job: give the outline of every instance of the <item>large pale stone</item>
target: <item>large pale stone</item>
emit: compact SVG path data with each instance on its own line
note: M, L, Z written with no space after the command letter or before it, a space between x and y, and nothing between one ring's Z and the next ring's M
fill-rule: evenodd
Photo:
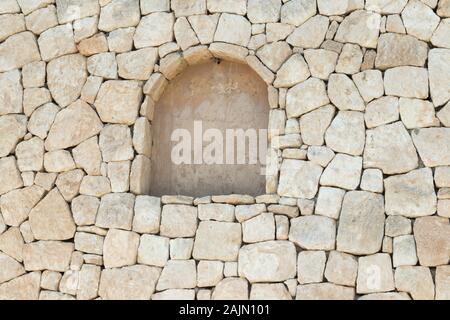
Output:
M393 176L385 179L386 199L386 213L389 215L401 215L412 218L417 217L431 215L436 212L437 199L434 189L433 178L431 169L427 168L415 170L403 175Z
M112 0L107 2L107 4L101 8L98 27L100 30L109 32L119 28L131 27L135 26L139 23L140 19L140 13L139 0Z
M104 240L103 251L103 259L105 268L113 268L127 266L136 264L137 259L137 255L140 237L137 233L121 230L114 229L110 229L107 234Z
M73 216L75 223L79 226L87 225L91 225L95 224L95 221L100 203L100 200L94 197L88 196L80 196L73 199L71 203L71 208Z
M337 251L331 251L329 254L327 263L324 275L328 281L338 285L354 286L357 275L358 267L358 263L355 257L351 255Z
M243 246L239 251L238 267L239 269L239 276L245 278L252 283L263 282L278 282L287 280L295 277L296 273L296 252L294 244L287 241L269 241Z
M128 230L132 229L131 228L133 216L133 212L135 197L133 194L125 193L111 193L113 194L108 194L102 197L96 220L96 226L103 228L118 228Z
M343 1L327 0L317 0L317 3L320 14L327 15L327 16L344 15L345 13L364 8L364 0L347 0Z
M436 47L441 47L449 49L450 47L450 41L448 37L450 30L450 19L443 19L433 34L432 38L431 39L431 43Z
M195 260L169 260L168 262L162 271L156 287L158 291L162 290L171 289L184 289L195 288L197 283L196 276L196 267Z
M213 220L220 221L233 222L235 217L234 212L234 206L226 204L198 204L198 216L200 220Z
M383 70L394 67L403 66L412 66L423 67L427 58L428 48L427 44L425 42L421 41L410 35L404 35L393 33L387 33L381 35L378 41L377 54L375 62L375 67Z
M327 146L334 150L332 151L346 153L352 155L361 155L363 152L365 141L365 133L364 116L362 113L353 111L340 111L334 119L330 126L327 130L325 135L325 139Z
M335 69L338 57L337 53L329 50L319 49L308 49L304 51L304 56L308 64L308 66L312 76L320 79L327 80L329 76Z
M436 297L435 295L436 300L449 300L450 298L450 266L446 265L448 266L440 266L436 268L436 275L435 279L436 285Z
M111 192L111 187L109 179L107 177L99 176L86 176L82 179L79 191L80 194L85 195L91 196L100 197Z
M115 53L107 52L100 53L90 56L87 60L87 68L90 75L95 76L102 77L106 79L117 79L117 66L116 57Z
M156 48L148 48L139 50L121 54L117 55L118 70L119 76L125 79L143 80L147 80L152 72L157 58L158 53Z
M101 168L102 156L99 145L97 141L97 137L96 136L86 140L73 149L72 150L73 157L77 167L82 168L89 175L99 175L101 172Z
M364 168L379 168L386 174L392 174L405 173L418 167L418 157L410 136L404 126L400 121L395 123L378 127L372 130L368 130L366 134L366 143L363 160L364 164ZM396 137L396 139L392 139L392 137Z
M357 157L351 156L344 154L337 154L324 171L320 179L320 185L327 186L342 188L348 190L355 190L358 186L360 182L361 177L362 165L362 157Z
M27 31L13 35L4 41L0 46L0 72L4 72L23 67L25 65L32 62L41 60L41 58L35 37L32 33ZM17 54L17 52L21 52L21 54Z
M23 254L24 266L27 271L32 271L47 270L63 272L68 269L74 248L74 243L55 241L39 241L24 245Z
M369 102L384 95L384 88L383 79L381 71L377 70L367 70L353 75L353 80L365 102Z
M142 89L138 81L130 81L111 80L102 84L95 102L95 106L100 117L103 122L123 124L132 125L137 118L142 98Z
M385 124L391 123L399 120L399 98L390 96L385 96L387 97L382 97L371 102L366 106L365 115L365 120L367 128L373 128Z
M188 17L188 20L201 44L208 44L213 42L214 36L219 18L218 14L213 15L197 15ZM246 11L246 3L244 3L244 8ZM216 2L222 4L220 0ZM228 10L231 10L231 7L228 7ZM208 5L211 3L209 0ZM224 4L228 6L228 3ZM243 0L236 0L239 1Z
M159 46L165 43L172 41L173 37L174 17L172 13L161 12L157 12L144 17L140 21L135 33L134 38L134 43L136 48L140 48L154 46Z
M328 187L321 187L317 199L315 209L315 214L325 216L336 219L340 218L339 217L340 211L345 191L341 189Z
M416 247L414 237L413 235L405 235L394 238L393 243L393 266L395 267L409 265L416 265L418 260L416 252Z
M331 101L339 110L347 110L364 111L365 105L363 100L356 86L352 80L348 76L344 74L333 74L329 76L328 89L328 94Z
M93 136L99 133L102 128L102 123L93 109L86 103L80 100L77 101L58 113L48 135L45 144L47 150L51 151L59 149L64 149L70 147L75 146Z
M47 172L56 173L69 171L75 169L75 164L73 160L72 156L69 151L65 150L57 150L55 151L48 152L44 154L44 167Z
M8 281L12 279L20 276L25 273L25 270L21 264L9 256L0 252L0 263L1 267L0 272L0 284L1 284Z
M323 169L319 165L306 161L285 159L282 164L280 174L280 179L278 189L278 194L282 196L302 198L313 199L317 192L319 179Z
M101 273L101 267L88 264L84 264L81 269L79 273L79 279L77 289L77 300L90 300L96 298L98 295L98 289Z
M184 237L192 237L196 234L197 224L197 208L191 206L183 205L165 205L163 208L161 217L160 232L161 235L171 238Z
M332 250L335 248L336 226L335 220L327 217L313 215L311 216L304 216L292 219L291 220L291 226L289 234L289 240L304 249L309 250Z
M44 190L38 186L33 186L25 188L11 191L3 195L0 199L0 208L2 212L3 217L6 224L12 226L18 226L27 219L30 211L39 201L44 194Z
M20 277L14 279L4 284L0 285L0 300L37 300L39 295L41 274L38 272L31 272L33 273L28 273Z
M286 59L292 55L292 51L290 47L286 42L282 41L279 41L271 43L265 45L258 50L256 54L257 56L268 68L274 72L276 72L286 60ZM306 62L304 66L306 68ZM301 70L296 71L300 73L300 71ZM302 76L301 74L298 76Z
M439 126L439 121L435 114L435 107L431 102L423 100L406 98L400 98L399 102L399 106L400 114L402 121L408 130L409 129L428 127Z
M208 11L211 12L225 12L234 13L242 15L245 15L247 11L247 1L245 0L229 0L225 2L221 0L209 0L207 1Z
M304 58L300 54L296 54L291 57L285 62L283 64L277 73L276 79L274 83L274 87L291 87L307 79L310 75L309 70Z
M287 38L287 42L293 46L304 48L317 48L321 45L325 38L326 33L328 29L329 23L329 18L320 15L316 15L308 20L300 26L294 30L294 32Z
M358 261L357 293L362 294L384 292L390 291L395 289L394 284L394 277L390 255L385 253L381 253L368 256L358 258Z
M42 139L45 139L50 128L57 114L60 110L58 106L53 103L48 103L38 108L34 111L29 119L28 124L28 131L34 135L35 135Z
M297 26L301 25L317 13L316 0L291 0L283 5L281 9L281 22Z
M320 146L324 144L324 138L325 132L329 126L335 114L335 109L332 105L328 105L319 108L301 116L300 121L300 127L301 137L304 144L311 145Z
M253 243L271 240L275 240L275 222L273 213L263 213L253 218L242 222L243 241L247 243Z
M177 43L183 51L200 43L195 33L190 25L186 17L182 17L178 18L174 26L174 31L175 39Z
M347 42L359 44L360 46L370 48L376 48L377 46L381 18L380 14L362 10L358 10L347 16L340 25L336 34L335 40L343 43Z
M450 256L450 230L449 219L441 217L433 216L431 217L423 217L415 219L414 228L414 233L419 261L421 266L435 266L448 264Z
M219 261L210 261L200 260L197 266L197 287L209 287L217 285L223 278L224 263Z
M21 74L17 69L12 71L3 73L0 73L0 115L4 115L14 113L22 113L23 107L22 108L23 96L23 88L21 82Z
M253 284L251 289L250 296L250 300L292 300L291 296L285 285L280 283L274 284Z
M10 154L15 148L18 142L25 136L27 127L27 120L25 116L21 115L7 115L3 116L0 116L0 157L4 157Z
M409 266L404 266L402 267L398 267L395 272L395 285L397 290L406 292L410 293L414 300L433 300L435 295L435 290L432 276L429 268L424 267L420 266L415 267Z
M54 189L49 192L45 198L36 205L31 211L29 215L30 226L36 239L41 240L66 240L72 238L75 232L75 225L69 207L57 189Z
M363 191L353 191L345 194L339 224L337 239L337 250L358 255L371 254L375 253L380 250L383 238L385 217L384 212L384 200L382 195Z
M277 22L280 16L281 2L278 0L248 0L247 9L247 15L249 19L252 23L260 23Z
M19 172L17 166L15 158L11 156L12 157L0 158L0 181L3 181L0 185L0 196L12 190L20 188L23 186L23 181Z
M401 96L400 97L424 99L428 98L428 74L427 69L423 68L407 66L396 67L386 71L384 77L385 95Z
M51 102L51 95L49 90L45 88L27 88L24 90L23 101L23 107L25 115L30 116L35 109L41 105Z
M330 283L321 283L319 284L315 284L299 285L297 288L296 299L299 300L355 300L355 292L354 288L337 285Z
M434 31L438 25L440 21L439 17L435 14L433 10L421 1L415 0L411 0L408 4L404 9L401 16L405 27L408 34L414 36L420 40L429 41Z
M43 32L40 36L38 40L39 48L42 56L42 60L47 61L60 57L64 55L71 54L77 52L77 48L75 44L73 30L71 24L67 24L63 25L60 25L49 29Z
M130 128L125 125L106 125L102 130L100 134L99 143L100 148L103 161L109 162L116 161L121 161L130 160L133 158L134 154L132 146L132 140L131 135Z
M94 0L56 0L57 8L58 20L60 24L63 24L78 19L99 14L100 8L98 1Z
M87 253L102 255L103 251L104 237L91 233L77 232L74 239L75 246L75 250Z
M160 268L140 265L136 265L128 267L109 269L105 269L103 270L100 278L99 295L102 299L111 300L124 300L128 299L139 300L149 300L155 289L161 271Z
M156 12L165 11L169 11L170 9L170 1L168 0L142 0L140 1L141 13L143 15L145 15L149 13Z
M24 141L18 144L15 151L17 159L17 164L18 168L21 172L30 171L41 171L43 166L44 147L44 143L39 137L34 137L29 140Z
M137 259L138 263L148 265L160 267L164 267L169 259L169 238L145 234L141 236L138 250L138 254Z
M247 280L240 278L236 278L232 277L230 278L226 278L219 282L215 288L212 294L212 300L248 300L248 284Z
M450 65L448 62L450 58L450 49L433 49L429 51L428 62L428 66L430 86L430 90L433 103L437 107L443 105L450 100L450 88L449 90L450 82Z
M171 8L175 13L176 17L183 16L187 16L199 14L205 14L206 12L206 0L172 0L171 3Z
M161 214L161 202L160 198L153 197L147 196L137 196L136 198L134 210L133 231L141 233L158 233L160 224Z
M426 128L413 131L412 135L414 143L419 153L421 159L427 167L433 167L446 165L450 165L450 149L448 143L450 136L450 129L446 128Z
M4 41L6 39L10 36L20 32L25 31L25 20L23 15L21 14L8 14L4 15L0 15L0 26L2 26L2 30L0 32L0 41Z
M303 251L298 254L297 267L297 272L298 280L300 284L314 283L318 283L323 281L323 275L325 267L326 255L324 251Z
M242 237L241 225L237 223L221 222L209 221L203 221L199 224L195 239L193 251L193 257L197 260L211 260L232 261L236 261L238 256L238 252L241 245Z
M215 31L214 41L224 42L242 46L246 47L250 40L251 32L251 25L249 21L242 16L224 13L221 16L219 20L216 32Z
M365 5L365 9L368 10L373 11L384 14L393 14L400 13L408 2L408 0L393 0L395 1L389 0L367 0Z
M77 54L60 57L51 61L47 64L47 83L53 98L60 107L66 107L77 99L80 95L87 78L86 64L86 60L82 55Z

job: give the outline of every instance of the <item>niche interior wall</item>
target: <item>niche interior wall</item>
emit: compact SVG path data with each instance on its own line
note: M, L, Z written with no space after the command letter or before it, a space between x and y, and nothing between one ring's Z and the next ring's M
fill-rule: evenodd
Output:
M437 299L450 299L450 0L106 0L4 0L0 2L0 299ZM200 198L176 194L151 197L152 156L155 105L187 68L200 68L211 61L247 65L265 83L268 105L267 128L279 132L269 140L276 153L275 171L265 177L263 194L203 194Z

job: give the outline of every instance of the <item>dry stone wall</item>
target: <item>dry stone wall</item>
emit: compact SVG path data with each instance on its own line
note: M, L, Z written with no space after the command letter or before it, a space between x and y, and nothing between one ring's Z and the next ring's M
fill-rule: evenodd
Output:
M43 0L1 0L0 5L0 299L319 299L450 299L450 0ZM268 129L278 129L279 135L270 138L278 154L278 174L267 175L266 194L256 197L241 195L206 196L198 199L182 196L150 197L149 186L153 108L168 83L188 66L215 58L247 64L267 83L270 108Z

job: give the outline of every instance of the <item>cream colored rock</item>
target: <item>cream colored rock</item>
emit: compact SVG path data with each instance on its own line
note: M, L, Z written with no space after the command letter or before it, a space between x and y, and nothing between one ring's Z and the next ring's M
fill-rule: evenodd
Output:
M326 167L331 161L334 158L335 154L331 149L325 146L310 146L308 149L307 156L308 160L319 165L323 167Z
M340 211L342 204L343 198L345 194L345 191L341 189L328 187L320 187L315 207L315 214L325 216L336 219L340 218L339 217Z
M27 31L13 35L4 41L0 46L0 72L4 72L23 67L27 64L37 61L41 60L41 56L38 47L35 36L30 32ZM20 51L23 54L15 54Z
M383 196L373 193L361 191L354 191L346 193L344 197L337 236L337 250L340 251L358 255L371 254L378 252L381 248L383 237L385 216L384 213L384 202Z
M250 296L250 300L293 300L287 289L285 285L280 283L274 284L253 284L251 289Z
M323 275L325 267L326 259L326 255L324 251L303 251L299 253L297 263L297 270L298 280L300 284L318 283L323 281Z
M141 233L158 233L159 229L160 222L161 216L161 202L159 198L147 196L137 196L135 203L133 225L133 231Z
M418 260L416 252L416 247L414 237L413 235L405 235L394 238L393 243L393 263L394 267L402 266L406 266L410 265L413 266L417 264Z
M301 25L317 13L316 2L315 0L308 0L304 1L300 0L293 0L286 3L284 3L281 9L281 22L293 25L297 27Z
M275 87L291 87L297 84L306 80L310 75L309 70L304 58L300 54L296 54L291 56L287 61L283 63L280 69L278 70L274 84Z
M20 32L25 31L25 20L23 15L21 14L6 14L0 16L0 25L2 26L2 30L0 32L0 41L4 41L5 40L10 36Z
M331 105L326 105L301 116L300 121L300 130L302 139L304 144L311 145L320 146L324 144L324 139L325 133L331 122L335 114L335 108Z
M237 220L242 223L243 222L256 216L266 211L266 205L262 203L258 203L260 204L250 205L240 205L236 206L235 211L235 215Z
M278 188L278 194L282 196L293 197L298 197L310 199L314 197L317 192L319 179L323 169L319 166L305 161L297 160L284 160L280 172L280 180Z
M278 22L280 15L281 4L280 1L276 0L248 0L247 9L247 15L249 19L253 24L258 23Z
M185 17L181 17L176 20L174 27L174 31L175 39L177 43L183 51L187 49L200 43L194 31Z
M325 277L328 281L338 285L351 286L355 286L358 268L358 262L355 257L349 254L344 253L337 251L331 251L329 254L327 263L326 268L324 273Z
M162 235L170 238L183 237L191 237L196 234L197 224L197 208L189 206L183 205L164 205L161 216L160 233Z
M128 267L108 269L103 270L100 278L99 291L99 295L102 299L109 300L124 300L128 299L139 300L149 300L155 290L156 284L161 272L160 268L138 265Z
M329 50L319 49L308 49L304 51L304 56L308 65L310 72L312 76L324 80L328 80L329 76L335 69L338 57L337 53Z
M103 254L104 237L94 234L81 232L77 232L74 239L75 249L82 252L101 255Z
M75 164L71 155L69 151L63 150L58 150L54 151L48 152L44 154L44 167L47 172L56 173L69 171L75 169Z
M435 289L431 273L429 269L425 267L419 266L415 267L407 266L396 268L395 275L395 285L397 290L406 292L410 293L414 300L433 300L435 293Z
M60 57L64 55L71 54L77 52L77 50L74 39L73 29L71 24L65 24L67 25L62 25L51 28L43 32L40 36L38 40L39 48L42 56L42 60L47 61Z
M18 277L24 274L25 270L21 264L9 256L0 252L0 262L2 267L0 273L0 284L1 284L10 280ZM1 285L0 287L0 292L1 290Z
M5 300L37 300L39 295L41 274L38 272L31 272L33 273L28 273L20 277L14 279L4 284L0 285L0 299Z
M331 16L338 15L342 15L348 12L358 9L364 9L364 0L348 0L343 1L325 0L317 0L318 7L320 14Z
M415 67L405 66L403 67L398 67L387 70L384 76L384 86L386 95L401 96L399 97L424 99L428 98L428 74L427 69Z
M82 267L79 273L79 279L77 289L77 300L92 300L98 296L98 289L101 273L101 267L92 265L86 264L82 266Z
M140 1L140 6L142 15L146 15L153 12L168 11L170 10L170 1L168 0L142 0L144 1Z
M330 218L321 216L312 215L310 216L304 216L292 219L291 220L291 226L289 234L289 240L304 249L309 250L332 250L335 248L336 224L334 220Z
M295 28L293 25L284 23L268 23L266 26L266 38L267 42L273 42L281 40L286 40L287 36L291 34Z
M332 103L340 110L347 110L364 111L365 107L364 102L356 86L352 80L346 75L342 74L333 74L329 76L328 89L328 95Z
M407 129L410 129L428 127L439 126L439 121L435 114L435 107L431 102L417 99L400 98L399 103L400 110L400 114L402 121Z
M80 189L79 191L81 195L86 195L91 196L100 197L111 192L111 186L110 181L107 177L99 176L91 176L87 175L89 176L85 176L81 182Z
M422 217L415 220L413 229L417 248L417 253L420 265L425 266L433 266L444 265L448 263L450 252L450 240L449 242L450 229L449 220L446 218L433 216L431 217Z
M434 31L438 25L440 20L438 16L433 12L434 11L422 2L417 0L414 0L409 2L404 9L401 16L408 34L412 35L421 40L429 41Z
M103 161L109 162L116 161L124 161L133 159L134 154L132 146L132 141L130 129L125 125L106 125L100 133L99 144Z
M18 4L17 1L18 0L4 0L0 9L0 13L2 14L7 13L17 13L21 11L21 9Z
M448 141L450 134L450 130L446 128L427 128L418 130L412 133L413 140L416 147L419 153L421 159L427 167L433 167L445 165L450 165L450 150L448 150L446 141Z
M103 122L123 124L132 125L137 118L139 106L140 106L142 98L142 90L138 81L129 81L111 80L102 84L95 102L95 106L100 117Z
M388 0L368 0L365 5L365 9L373 11L384 14L391 14L400 13L408 2L407 0L396 0L392 1Z
M135 194L146 194L150 193L151 181L151 160L147 157L143 155L137 155L132 163L130 173L130 191Z
M3 183L0 186L0 195L7 193L12 190L21 188L23 185L23 181L17 167L16 159L12 156L11 157L1 158L0 161L0 179Z
M160 12L156 12L144 17L140 20L139 24L136 29L134 37L134 43L136 48L140 48L154 46L158 46L173 40L174 18L173 13Z
M108 163L108 169L107 167L108 177L111 184L111 188L112 192L125 192L129 191L131 162L129 161L120 161L118 162L112 162Z
M372 48L376 48L380 29L380 24L381 16L377 13L361 10L357 10L346 17L340 25L336 34L335 40L341 42L348 42L358 44L363 47Z
M239 261L238 259L239 276L245 278L252 283L263 282L279 282L295 277L296 271L296 256L295 247L292 243L285 241L269 241L243 246L239 251Z
M7 72L0 74L0 115L5 115L14 113L22 113L23 109L22 103L23 101L23 88L20 80L21 76L19 70L15 70ZM1 46L0 51L1 53Z
M450 49L450 40L449 42L448 37L450 30L450 19L443 19L433 34L431 41L432 44L437 47L441 47L445 48Z
M450 100L449 85L449 75L450 71L448 61L450 57L450 49L433 49L429 51L428 61L428 65L430 88L431 97L433 102L436 107L443 105Z
M62 24L78 19L99 14L100 10L100 6L96 0L89 0L85 1L75 0L59 0L56 2L58 11L57 9L59 23Z
M315 284L299 285L297 288L296 299L299 300L355 300L355 292L354 288L337 285L330 283L321 283L319 284Z
M18 142L25 136L27 127L27 118L22 115L6 115L4 116L0 116L0 156L3 157L7 156L14 151Z
M273 213L263 213L255 217L245 221L242 223L243 241L246 243L253 243L271 240L275 240L275 222Z
M75 223L79 226L87 225L91 225L95 224L96 217L98 209L100 204L100 200L94 197L88 196L80 196L73 199L71 203L71 209Z
M379 168L386 174L392 174L405 173L418 167L418 158L410 136L401 122L396 122L396 123L378 127L372 130L368 130L366 134L366 144L363 158L364 164L364 168ZM396 160L394 162L392 156L395 155ZM396 140L392 139L392 135L396 137Z
M315 78L311 78L295 86L288 91L286 99L286 109L288 118L291 118L301 116L303 114L318 108L329 103L328 97L326 93L325 84L324 82Z
M22 81L24 88L32 88L41 87L45 85L46 71L46 63L42 61L33 62L22 67Z
M175 0L171 1L171 8L175 13L176 17L183 16L187 16L199 14L205 14L206 12L206 1L204 0Z
M127 230L131 230L133 216L133 212L135 197L133 194L125 193L111 193L113 194L108 194L102 197L100 205L96 219L95 225L102 228L115 228Z
M110 0L106 5L101 8L98 27L100 30L109 32L119 28L130 27L136 26L139 22L140 18L139 0Z
M29 132L37 136L42 139L45 139L56 116L59 111L60 110L58 106L52 103L48 103L36 109L32 114L28 122L28 126L27 127Z
M198 215L199 219L204 221L207 220L223 221L228 222L233 222L235 219L235 213L234 215L235 210L234 206L226 204L198 204Z
M248 49L244 47L225 43L218 43L216 42L211 44L209 48L214 57L221 59L225 59L234 62L243 63L248 55Z
M353 80L359 91L362 97L366 103L371 101L384 95L384 88L382 75L381 71L377 70L367 70L360 73L353 75Z
M245 18L241 16L224 13L221 16L219 20L216 32L215 31L214 41L224 42L232 44L239 45L245 47L248 43L250 39L251 33L251 25L249 21ZM237 30L239 32L230 32L231 29Z
M395 289L394 282L394 277L390 255L385 253L380 253L369 256L361 257L358 260L358 267L357 288L356 286L357 293L363 294L385 292L390 291Z
M158 291L162 290L171 289L184 289L195 288L197 283L196 272L196 267L195 260L169 260L166 265L162 271L156 287Z
M360 71L362 64L364 56L360 46L356 44L346 43L342 47L336 67L336 72L348 74L354 74Z
M32 139L19 143L16 148L17 165L19 170L23 172L26 171L40 171L43 165L44 145L42 140L37 137L32 138Z
M25 115L30 116L35 109L40 106L47 103L51 102L51 95L49 90L45 88L24 88L23 102L23 106Z
M316 15L308 20L300 26L296 28L292 34L287 37L287 42L293 46L304 48L317 48L321 45L325 38L326 33L328 29L329 23L329 18L320 15Z
M39 241L24 245L23 254L24 266L27 271L32 271L47 270L63 272L68 269L74 248L73 243L56 241Z
M450 294L449 290L450 286L450 267L448 266L440 266L436 268L436 274L435 278L436 286L436 294L435 299L438 300L447 300L450 298Z
M100 148L97 141L97 137L92 137L79 144L79 145L72 150L73 157L77 167L84 169L88 175L99 175L102 158Z
M324 171L320 179L320 185L324 186L328 186L342 188L348 190L355 190L360 183L362 167L362 158L360 157L351 156L344 154L337 154L330 163Z
M7 231L0 235L0 250L4 253L10 257L14 258L16 261L21 262L23 261L23 250L24 240L22 236L19 228L15 227L10 227Z
M226 12L238 14L243 15L245 15L247 11L247 1L245 0L231 0L226 2L226 3L220 0L209 0L208 2L207 0L208 11L211 12Z
M366 191L378 193L382 193L384 188L383 187L383 174L381 170L377 169L367 169L363 171L363 174L361 180L360 187L361 189Z
M267 66L271 71L276 72L287 59L292 55L292 51L290 47L286 42L282 41L277 41L279 42L275 42L267 44L262 47L257 51L256 56L261 60L263 64ZM303 66L306 67L306 64Z
M365 133L364 116L362 113L353 111L340 111L335 118L327 130L325 136L326 145L331 148L333 151L345 153L352 155L360 155L363 153L365 141Z
M25 188L11 191L3 195L0 199L0 209L1 209L4 221L7 225L14 226L18 226L27 219L30 211L39 201L44 194L44 190L38 186L33 186Z
M223 278L223 272L224 266L223 262L219 261L212 261L200 260L197 266L197 287L207 287L216 286Z
M240 278L235 278L226 278L219 282L213 291L211 299L214 300L248 300L249 292L248 284L247 280Z
M169 238L145 234L141 236L139 245L138 252L137 260L139 264L142 264L160 267L164 267L169 259Z
M137 259L137 255L139 243L139 235L133 232L126 231L114 229L110 229L107 234L104 240L103 250L103 254L104 266L107 268L113 268L127 266L136 264Z
M194 259L199 260L210 260L233 261L237 260L239 248L241 247L242 236L241 225L237 223L207 221L203 221L199 224L194 243L193 254Z

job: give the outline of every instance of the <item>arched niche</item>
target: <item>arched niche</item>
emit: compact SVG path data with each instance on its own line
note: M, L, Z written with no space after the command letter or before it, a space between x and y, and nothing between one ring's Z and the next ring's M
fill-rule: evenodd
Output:
M252 156L248 147L251 132L257 133L258 144L264 144L263 137L268 127L269 109L266 83L247 65L229 61L212 59L190 66L168 84L163 94L155 105L154 116L152 123L152 162L150 195L158 196L172 194L196 196L237 193L255 195L264 194L266 182L261 162L262 153L258 153L258 160L256 164L249 164ZM244 129L240 132L250 133L247 139L245 164L237 164L237 153L235 148L234 164L212 164L206 162L217 161L220 157L207 160L213 137L208 135L208 129L218 129L223 135L223 161L226 162L228 150L226 146L227 133L226 129ZM180 149L182 141L180 134L190 133L191 143L190 165L184 153L177 153L183 155L183 164L173 160L174 147ZM203 156L199 161L199 142L202 146ZM228 131L231 135L239 131ZM259 146L257 152L261 151Z

